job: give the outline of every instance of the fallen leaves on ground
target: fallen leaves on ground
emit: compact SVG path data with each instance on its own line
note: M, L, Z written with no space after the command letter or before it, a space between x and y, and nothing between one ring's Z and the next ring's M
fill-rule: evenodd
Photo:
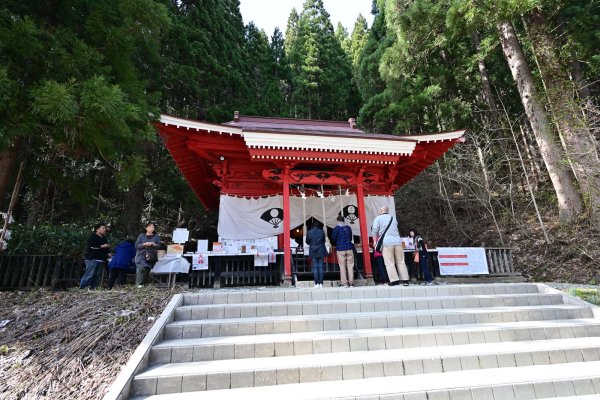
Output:
M0 320L13 320L0 330L0 395L0 399L98 399L102 398L128 359L172 297L175 292L148 288L144 289L131 288L118 290L81 291L77 289L55 293L42 290L31 292L0 292Z

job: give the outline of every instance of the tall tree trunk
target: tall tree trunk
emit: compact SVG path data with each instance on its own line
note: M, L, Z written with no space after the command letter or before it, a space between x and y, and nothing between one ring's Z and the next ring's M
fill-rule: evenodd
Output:
M572 168L584 198L588 200L591 218L596 225L600 225L600 161L598 156L596 140L591 134L588 126L575 99L576 89L569 81L566 73L561 66L544 14L540 9L534 9L529 18L529 32L536 60L541 74L549 104L556 126L561 132Z
M145 181L144 179L132 186L132 188L124 195L124 206L123 211L119 218L119 222L120 228L130 236L134 237L143 230L142 221L141 221L144 204L144 195Z
M535 155L535 149L531 143L530 145L531 140L526 132L527 126L524 127L524 124L520 124L519 127L522 139L524 151L527 158L529 164L533 182L532 185L536 191L538 188L538 181L541 180L541 176L542 172ZM519 146L519 142L515 142L517 146ZM524 171L527 173L527 170Z
M11 177L15 168L17 158L23 143L23 139L19 137L15 139L11 145L5 150L0 152L0 209L1 209L7 193Z
M509 20L498 23L497 28L503 51L518 89L526 114L529 120L554 188L557 197L559 213L562 220L567 221L573 220L583 209L581 196L577 190L574 178L570 170L564 163L563 153L539 99L531 72L512 24Z
M503 117L494 96L492 88L486 63L482 54L480 39L477 32L472 32L472 41L478 53L478 67L480 76L482 96L488 108L487 115L489 116L489 120L495 131L499 131L498 140L500 146L500 150L504 158L509 169L509 176L512 182L513 175L512 171L518 169L513 166L512 153L507 145L509 139L506 134L510 131L510 124L508 120ZM509 189L508 193L511 199L511 210L515 209L512 199L512 190Z
M481 55L481 48L479 36L477 32L472 32L472 41L478 53L478 67L480 76L482 93L483 98L487 105L489 109L489 113L492 117L494 121L500 125L500 120L498 108L494 98L492 88L490 82L489 75L486 64L484 59Z
M591 95L587 80L585 77L581 63L576 57L576 55L573 51L571 54L571 59L569 62L569 72L579 98L582 102L586 102L591 96Z
M504 247L504 242L501 230L497 220L494 206L492 202L493 195L492 194L488 170L484 160L483 151L480 145L476 142L476 146L478 157L479 162L482 170L484 181L484 195L482 201L489 213L490 213L497 231L502 246Z

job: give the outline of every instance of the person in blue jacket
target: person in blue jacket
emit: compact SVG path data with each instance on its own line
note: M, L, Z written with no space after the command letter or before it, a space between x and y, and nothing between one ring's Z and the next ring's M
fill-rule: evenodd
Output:
M131 269L135 270L135 265L134 260L136 253L135 246L133 240L128 239L118 244L115 249L115 253L109 264L109 274L108 287L110 291L118 280L119 285L125 285L127 278L127 272Z

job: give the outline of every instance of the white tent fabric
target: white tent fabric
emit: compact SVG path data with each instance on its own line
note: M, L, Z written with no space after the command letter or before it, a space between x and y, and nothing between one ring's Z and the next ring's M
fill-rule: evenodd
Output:
M257 239L269 237L283 233L283 195L260 198L243 198L225 195L221 195L220 199L218 233L222 239ZM306 219L314 218L333 228L337 223L336 218L341 212L355 235L360 236L360 229L356 194L348 196L327 196L324 200L316 196L309 196L304 200L298 196L290 196L291 229L303 224L303 201L306 208ZM392 196L366 196L365 202L368 232L374 219L378 214L381 206L386 205L390 207L391 213L395 213L394 200ZM325 216L323 216L323 200L325 204Z

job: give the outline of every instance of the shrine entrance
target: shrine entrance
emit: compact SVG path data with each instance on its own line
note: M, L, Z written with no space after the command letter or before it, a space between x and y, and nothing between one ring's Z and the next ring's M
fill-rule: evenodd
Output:
M306 221L312 218L321 222L326 230L335 226L337 215L342 215L353 230L362 260L364 278L372 278L369 238L370 227L381 206L386 205L395 211L393 193L433 163L454 145L463 141L464 130L434 134L397 136L368 133L356 128L353 118L347 122L285 119L241 116L236 112L233 120L223 124L211 124L162 114L157 126L169 151L191 187L207 209L219 209L218 233L222 240L250 240L279 236L278 248L283 250L283 282L291 285L293 240L301 247L303 241L297 238L306 233Z

